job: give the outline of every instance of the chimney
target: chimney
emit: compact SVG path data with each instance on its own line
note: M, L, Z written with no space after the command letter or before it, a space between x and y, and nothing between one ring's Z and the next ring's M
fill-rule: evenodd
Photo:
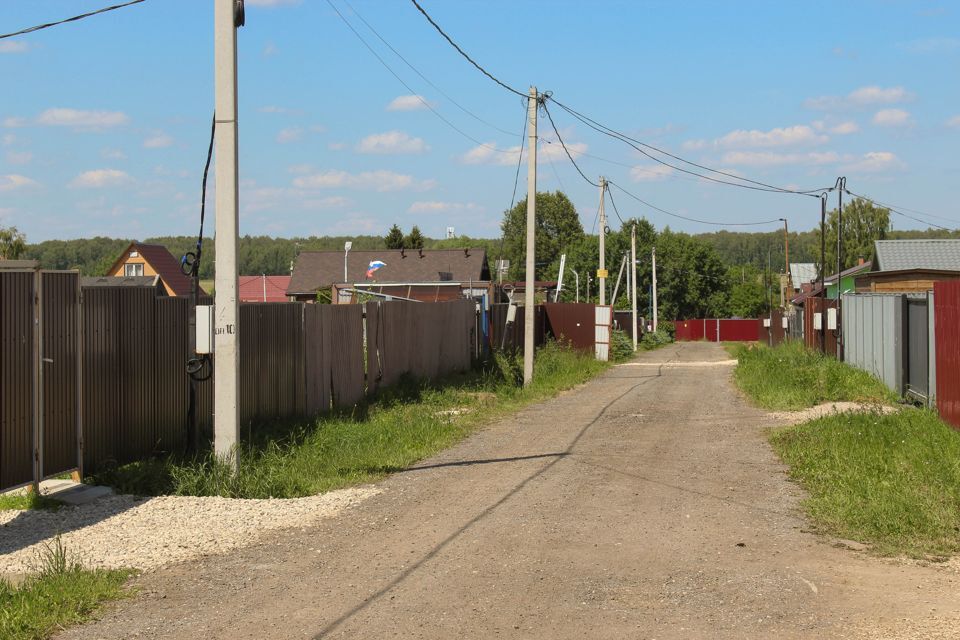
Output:
M859 257L858 260L858 266L860 266L864 264L865 263L865 259L863 257Z

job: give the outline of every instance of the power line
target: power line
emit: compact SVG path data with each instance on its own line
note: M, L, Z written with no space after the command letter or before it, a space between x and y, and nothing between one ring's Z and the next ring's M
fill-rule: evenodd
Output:
M526 136L527 125L528 121L526 112L524 115L524 122L521 135L521 143L516 170L510 207L507 210L507 216L513 208L516 200L516 195L518 186L520 169L522 164L523 149ZM497 277L499 282L500 273L502 270L502 252L506 234L506 229L502 229L501 241L498 253Z
M444 31L431 17L419 3L415 0L410 0L414 5L427 20L453 48L471 64L482 73L497 84L509 91L526 99L527 94L511 87L494 76L475 61L448 35Z
M885 208L894 213L901 216L941 230L953 232L958 229L946 227L911 215L910 215L892 207L884 204L862 195L857 194L848 190L844 189L844 192L853 197L859 198L880 207Z
M146 0L131 0L131 1L107 7L87 13L54 22L42 24L27 28L14 32L0 35L0 39L4 39L26 34L82 19L144 2Z
M601 185L590 180L575 161L571 153L565 144L558 130L546 105L546 98L545 100L541 103L544 111L547 116L549 121L558 140L570 161L584 180L595 187L599 187Z
M613 197L612 191L606 188L606 193L610 198L613 208L617 217L620 221L622 227L626 225L626 223L620 214L617 207Z
M693 222L704 224L720 226L759 226L771 224L780 224L780 219L752 222L720 222L704 220L690 217L679 214L663 209L643 200L618 184L608 180L607 183L620 189L623 193L644 205L666 215Z
M907 215L902 213L904 211L926 216L946 221L960 224L958 220L926 212L883 202L877 200L854 194L849 191L845 191L850 195L869 201L878 206L889 209L901 215ZM925 221L914 218L913 219L926 223Z
M348 0L342 0L365 26L386 46L417 75L459 109L479 122L507 135L514 136L515 133L502 128L484 119L462 105L439 87L421 72L410 62L377 31L351 4Z
M361 35L345 17L331 0L326 0L327 4L331 7L341 20L390 74L399 82L427 108L438 118L462 136L480 146L498 153L509 154L513 152L509 150L502 150L496 147L482 142L462 130L441 114L415 91L409 84L405 82Z

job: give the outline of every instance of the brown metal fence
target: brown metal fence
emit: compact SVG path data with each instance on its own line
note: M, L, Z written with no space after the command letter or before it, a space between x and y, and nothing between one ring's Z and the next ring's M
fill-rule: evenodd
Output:
M109 464L122 464L154 454L178 450L186 444L189 401L189 379L184 368L191 351L188 338L190 305L186 298L159 297L149 288L100 287L84 289L81 305L77 273L43 273L43 323L43 399L35 393L35 309L36 271L0 271L0 394L0 489L34 481L34 432L43 433L42 474L47 476L79 467L80 423L82 417L83 469L92 471ZM405 372L419 378L433 378L469 368L477 345L475 303L465 300L439 303L376 302L338 306L291 303L242 304L240 308L241 422L244 427L275 418L315 415L333 408L353 406L380 386L392 384ZM213 379L197 383L197 412L202 433L211 431L213 407ZM37 431L34 406L43 406L44 431Z
M836 331L827 329L827 309L836 308L836 300L831 300L818 297L809 297L804 300L803 334L805 345L810 348L819 350L828 355L836 357L837 351ZM821 330L814 329L814 314L821 314Z
M523 348L524 338L525 315L523 306L517 307L514 323L507 324L508 304L499 303L490 305L490 346L496 350L516 351ZM547 337L546 322L546 316L543 305L535 305L535 318L534 341L536 347L544 346Z

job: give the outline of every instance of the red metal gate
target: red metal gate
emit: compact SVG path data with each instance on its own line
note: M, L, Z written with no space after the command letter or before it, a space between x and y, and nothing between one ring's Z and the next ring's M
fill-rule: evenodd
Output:
M955 427L960 428L960 280L934 283L935 328L936 352L936 395L937 405L941 418Z

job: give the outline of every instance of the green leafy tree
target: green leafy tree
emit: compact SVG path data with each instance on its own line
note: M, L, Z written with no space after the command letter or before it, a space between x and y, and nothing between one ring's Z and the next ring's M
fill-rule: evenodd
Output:
M572 250L584 237L584 232L575 208L567 196L559 191L551 193L537 193L536 197L535 278L540 279L555 279L557 272L555 266L558 262L560 254ZM526 221L527 202L525 198L506 212L501 226L504 237L503 258L511 261L508 278L518 280L524 276L525 263Z
M425 244L425 239L418 227L419 226L414 225L410 232L406 237L404 241L404 246L409 249L423 249Z
M687 234L674 232L667 228L656 239L658 291L658 308L660 318L665 320L710 317L722 317L728 315L729 291L726 268L711 246Z
M735 317L750 318L758 317L766 312L770 298L764 280L765 274L752 264L737 266L730 266L727 271L727 278L731 285L730 289L728 311L730 315Z
M13 260L18 259L24 254L26 246L25 235L18 231L16 227L0 227L0 259L7 260Z
M885 239L890 229L890 209L878 207L867 201L857 198L843 208L842 233L843 259L842 269L846 269L857 264L860 258L869 259L873 256L874 241ZM837 257L837 234L839 218L837 210L832 210L828 215L826 234L826 273L831 274L836 271ZM816 237L819 244L819 230Z
M384 239L385 244L387 249L403 249L405 240L402 230L395 223L390 229L387 235Z

